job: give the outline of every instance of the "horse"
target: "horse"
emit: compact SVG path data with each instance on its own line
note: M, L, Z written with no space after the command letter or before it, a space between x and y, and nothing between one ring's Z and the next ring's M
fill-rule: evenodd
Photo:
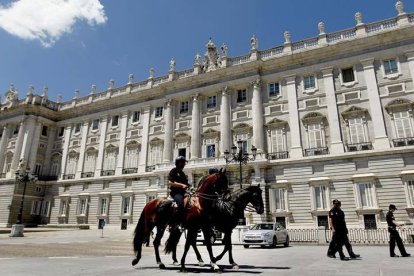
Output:
M216 271L220 270L216 262L222 258L227 251L229 251L229 260L233 269L238 269L238 265L233 261L232 250L231 235L232 231L236 226L239 219L243 217L244 211L249 203L251 203L258 214L263 214L264 208L261 186L251 186L237 191L231 195L230 199L226 200L207 199L215 202L210 210L207 217L199 213L199 216L195 216L193 211L193 216L188 217L187 225L188 226L188 232L183 255L181 261L181 271L186 272L185 262L186 256L190 246L195 246L197 233L201 228L206 238L207 246L209 245L209 233L212 226L215 226L217 230L222 231L225 235L223 241L225 245L223 252L216 257L211 259L211 263L212 269ZM178 231L173 231L167 241L165 251L167 253L175 251L177 246L180 234Z
M156 226L157 228L157 233L153 242L156 259L156 261L160 269L164 269L165 267L161 260L159 253L159 246L165 230L174 214L173 200L164 198L159 198L151 201L146 204L142 211L138 222L134 232L133 245L135 256L131 264L134 266L140 261L142 252L142 245L146 237L150 235L151 230ZM208 198L215 199L228 190L228 182L225 171L221 169L218 173L208 176L198 189L197 193L201 194ZM198 214L209 208L211 201L206 201L198 197L192 196L189 192L184 200L185 211L183 216L185 216L184 223L189 219L185 219L194 212ZM201 256L195 246L193 246L201 267L202 261ZM207 246L211 260L214 258L211 246ZM178 263L175 250L173 251L173 258L174 264ZM178 227L174 227L172 231L182 234Z

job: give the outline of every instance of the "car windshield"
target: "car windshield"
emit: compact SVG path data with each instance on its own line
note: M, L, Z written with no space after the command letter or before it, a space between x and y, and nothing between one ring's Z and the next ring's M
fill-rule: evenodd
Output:
M255 224L257 225L253 225L251 229L252 230L273 230L273 224Z

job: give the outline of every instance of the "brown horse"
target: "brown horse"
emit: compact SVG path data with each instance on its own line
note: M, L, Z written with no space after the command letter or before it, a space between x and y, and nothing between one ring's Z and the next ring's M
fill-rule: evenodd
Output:
M154 227L157 226L157 233L153 243L157 263L162 270L165 266L160 259L159 250L159 246L165 230L174 214L174 209L172 206L172 201L165 198L159 198L151 201L146 204L142 212L135 230L133 244L136 257L132 262L133 266L137 264L141 257L142 249L142 245ZM203 198L196 196L192 196L188 193L184 201L185 210L183 226L187 227L186 222L192 220L189 218L196 217L201 218L206 211L212 208L212 205L219 196L228 190L228 181L224 171L220 170L219 172L208 177L204 181L198 189L196 195L202 195ZM209 234L208 232L206 238L207 242L207 247L211 261L214 258L209 240ZM199 262L201 258L195 246L194 246ZM173 254L174 263L177 263L175 251L174 249ZM177 227L174 231L179 231Z

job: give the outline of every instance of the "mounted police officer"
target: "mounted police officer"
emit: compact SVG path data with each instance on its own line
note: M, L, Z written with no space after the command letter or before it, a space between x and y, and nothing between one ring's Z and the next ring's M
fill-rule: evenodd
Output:
M345 220L345 215L341 208L341 202L336 199L333 202L333 208L329 212L329 226L332 233L332 239L327 253L328 257L335 258L335 253L339 252L341 260L347 260L344 254L342 248L344 244L351 258L357 258L361 256L354 253L351 245L348 238L348 231Z
M411 256L406 251L401 238L398 231L397 232L397 227L403 226L395 222L394 212L398 209L396 207L394 204L390 204L388 213L386 215L386 219L388 226L388 230L390 234L390 240L389 245L390 253L390 257L399 257L399 256L395 254L394 250L396 242L402 257L407 257Z
M187 162L184 156L178 156L175 160L175 167L170 172L168 178L169 181L170 195L173 199L177 205L176 211L174 217L174 221L181 221L183 213L183 204L184 196L186 191L190 186L188 182L188 179L183 170Z

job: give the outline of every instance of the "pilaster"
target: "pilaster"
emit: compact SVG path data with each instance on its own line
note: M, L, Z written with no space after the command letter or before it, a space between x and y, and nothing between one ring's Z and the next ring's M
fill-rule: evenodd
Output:
M375 139L374 144L374 149L385 149L390 148L390 143L386 133L386 129L385 124L380 97L378 89L377 81L374 68L374 58L369 59L361 60L363 66L365 79L366 81L369 101L372 121L374 126L374 135Z
M98 154L96 162L96 165L95 176L100 176L101 174L103 163L104 152L105 148L106 134L107 132L108 118L107 116L103 116L100 120L100 132L99 145Z
M39 121L36 120L35 123L34 130L32 134L33 135L27 134L31 136L29 136L29 142L28 140L29 147L27 150L29 153L27 158L29 167L33 172L35 166L37 157L37 153L39 146L39 142L41 133L42 125Z
M22 148L22 146L26 130L26 123L27 117L26 117L20 122L19 131L17 137L14 154L12 160L10 172L10 175L14 175L14 173L16 169L19 162Z
M124 111L121 115L121 122L119 146L119 152L115 174L118 175L122 175L122 170L124 166L124 162L126 139L128 123L128 115L129 115L128 111Z
M7 124L3 126L3 131L2 136L0 142L0 156L3 158L0 158L0 171L2 171L4 166L5 156L8 140L8 139L10 136L12 129L10 124Z
M199 98L198 94L197 94L193 96L192 112L191 131L191 159L196 159L201 157L200 154L201 143L200 142L201 135L200 132L200 123L201 125L200 118Z
M173 103L171 99L166 102L165 115L164 119L165 121L165 135L163 153L163 161L164 163L168 163L172 161L173 137Z
M62 154L61 167L61 175L60 179L63 179L63 175L65 175L66 171L67 156L68 154L69 147L71 135L72 125L68 125L65 127L64 136L64 141Z
M257 153L265 153L266 151L264 147L264 128L263 107L262 96L261 89L261 85L262 83L259 77L257 80L252 83L253 87L252 104L252 110L253 132L253 144L257 149Z
M43 174L49 174L50 170L51 159L52 153L53 148L56 137L57 131L57 127L55 126L50 126L49 129L49 133L46 151L45 154L45 158L43 166Z
M75 176L75 178L81 178L81 175L83 171L83 167L84 163L86 148L87 139L89 127L89 122L87 121L85 122L83 122L82 129L82 134L80 148L79 159L77 164L77 168Z
M141 172L145 172L146 168L148 151L148 147L149 147L148 143L149 127L150 117L150 113L151 107L150 106L146 106L142 108L141 116L142 120L141 147L141 151L139 157L139 161L138 172L143 173Z
M231 111L230 100L230 96L227 87L224 87L221 92L221 96L220 117L220 141L221 145L220 150L220 155L222 156L224 155L224 151L229 150L230 150L231 144L230 145L231 138L230 117Z
M339 120L339 116L337 107L337 103L334 84L333 73L332 74L333 68L326 68L322 69L324 88L326 96L326 101L328 112L328 117L330 133L331 142L330 153L344 153L344 148L342 140Z
M414 50L412 50L405 53L405 54L407 58L408 63L410 72L410 76L413 83L414 81Z
M300 126L299 118L297 101L296 80L296 75L285 76L288 98L289 120L289 125L291 133L291 143L290 156L293 158L298 158L303 156L302 151L301 139Z

